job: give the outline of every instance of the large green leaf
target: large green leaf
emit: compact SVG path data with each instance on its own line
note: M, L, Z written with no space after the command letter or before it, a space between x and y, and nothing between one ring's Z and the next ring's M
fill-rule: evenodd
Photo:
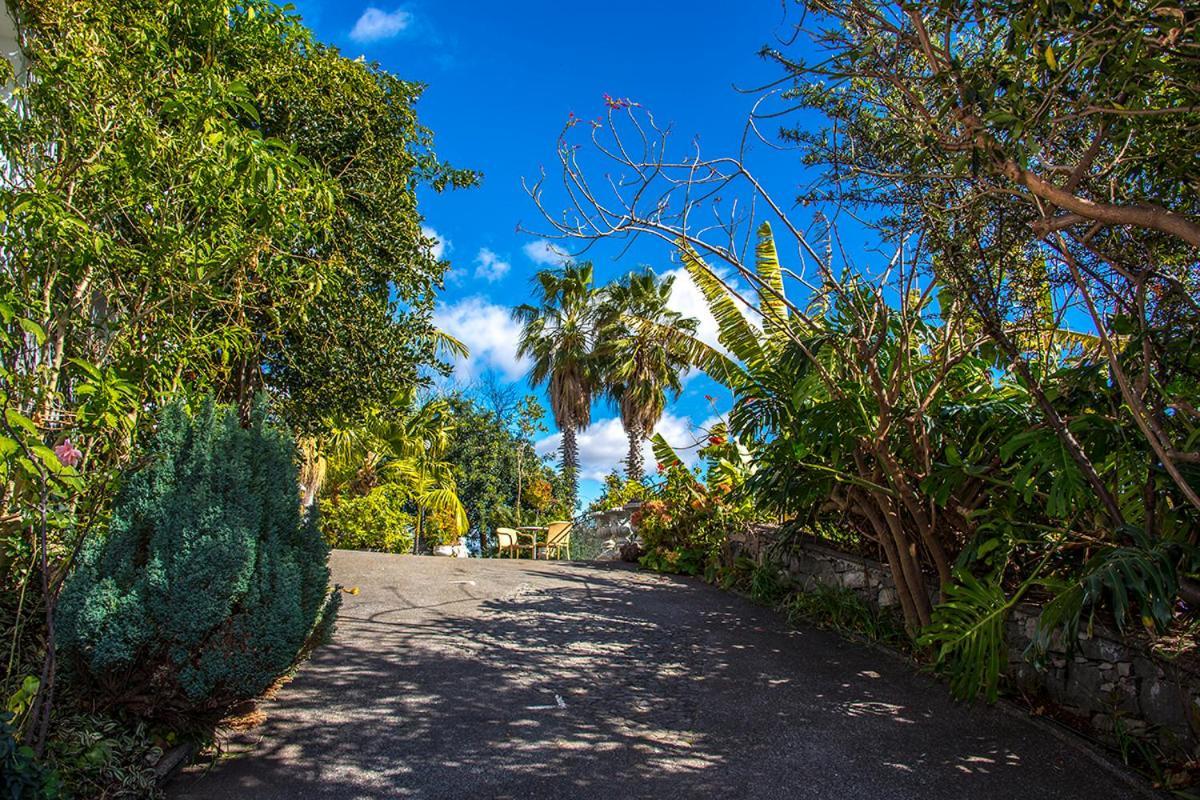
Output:
M943 586L943 600L934 610L932 623L923 631L918 640L919 644L936 648L936 663L948 673L953 693L961 699L972 699L982 694L992 703L997 699L1000 678L1007 664L1005 625L1010 611L1024 591L1024 586L1010 598L1006 597L1003 588L996 579L981 580L964 570L955 570L955 581Z
M1119 629L1123 630L1135 616L1140 616L1143 626L1162 632L1171 624L1174 600L1179 589L1179 574L1181 567L1193 567L1200 559L1196 548L1164 540L1152 542L1138 529L1127 526L1121 532L1132 540L1130 544L1106 548L1091 557L1074 581L1058 585L1056 597L1043 608L1036 637L1030 648L1037 655L1047 651L1054 631L1061 631L1069 646L1076 641L1080 624L1085 614L1090 615L1106 598Z
M680 252L685 267L704 297L718 325L718 340L736 358L744 363L758 362L765 356L760 342L762 333L749 322L722 279L685 243L681 243Z
M769 339L773 339L785 332L788 322L788 305L785 298L781 269L771 227L765 222L758 228L756 250L756 273L761 285L758 288L760 310L763 316L763 329Z

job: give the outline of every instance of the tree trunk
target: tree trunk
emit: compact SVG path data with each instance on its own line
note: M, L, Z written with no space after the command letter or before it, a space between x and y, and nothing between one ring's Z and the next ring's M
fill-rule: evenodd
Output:
M901 567L901 575L893 574L893 579L896 583L898 591L907 591L912 600L922 627L929 625L931 621L931 604L926 591L925 579L920 567L916 542L906 535L898 511L897 504L892 499L872 493L882 520L892 535L892 540L896 551L895 555Z
M262 388L262 380L261 367L257 359L247 355L240 362L236 370L235 379L235 400L240 420L243 426L248 426L257 392Z
M859 510L863 513L875 534L876 540L881 546L895 584L897 597L900 603L906 628L909 634L915 638L924 624L905 579L905 572L891 532L870 500L859 504Z
M518 448L517 459L517 479L516 502L515 507L517 526L520 527L522 519L521 514L522 495L523 483L523 464L522 451Z
M419 555L421 551L421 541L423 514L423 508L418 505L417 510L418 513L415 528L415 532L413 550L413 555Z
M576 436L576 431L573 425L569 424L562 429L562 441L561 445L563 472L568 489L568 500L570 515L574 516L578 495L578 482L577 478L578 456Z
M628 480L640 482L644 476L641 448L643 437L638 429L627 429L629 448L626 460L626 475Z

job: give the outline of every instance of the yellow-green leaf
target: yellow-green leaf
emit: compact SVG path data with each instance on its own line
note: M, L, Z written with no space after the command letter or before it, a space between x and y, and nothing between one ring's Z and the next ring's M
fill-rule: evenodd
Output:
M47 337L44 328L36 322L26 318L18 318L18 323L23 330L27 333L34 336L39 346L45 343Z
M22 428L34 437L40 436L36 426L31 419L22 414L12 407L5 410L5 418L9 426Z

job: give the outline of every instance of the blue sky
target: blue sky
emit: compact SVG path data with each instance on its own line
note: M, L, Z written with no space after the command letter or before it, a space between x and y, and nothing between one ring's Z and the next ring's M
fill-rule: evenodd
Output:
M589 119L603 114L605 94L631 98L674 127L676 137L685 143L696 135L707 154L730 153L736 148L755 97L733 87L752 88L779 77L778 69L758 58L758 49L789 32L780 0L757 0L736 4L714 0L673 4L625 0L583 5L535 1L462 3L304 0L293 4L321 40L338 46L349 57L365 56L398 76L429 85L417 108L423 123L435 132L439 157L485 174L481 188L421 198L427 228L438 237L453 270L438 310L439 324L472 346L472 359L458 367L459 380L466 382L488 370L524 385L524 369L514 356L516 331L507 309L530 298L532 273L555 260L542 241L517 231L518 225L537 229L540 216L520 184L556 161L556 140L570 112ZM692 444L704 423L728 407L729 399L702 375L689 378L683 396L671 405L660 429L672 444ZM598 402L592 427L581 437L585 500L599 491L596 477L619 465L626 443L613 410ZM647 263L662 273L676 268L667 245L645 239L622 255L617 243L603 243L588 252L600 283ZM702 305L693 287L679 286L676 301L682 310L698 313ZM799 172L798 165L785 154L778 166ZM558 440L549 435L540 448L549 451Z

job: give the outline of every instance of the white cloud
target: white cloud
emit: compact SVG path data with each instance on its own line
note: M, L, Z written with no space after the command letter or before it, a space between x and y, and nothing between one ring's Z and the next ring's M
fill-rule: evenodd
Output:
M488 299L480 296L472 296L435 309L433 320L435 326L462 341L470 349L470 357L455 362L455 375L461 381L469 381L490 369L497 370L510 380L519 380L528 372L529 364L516 356L521 326L512 320L509 308L491 303Z
M527 257L540 266L561 266L571 261L571 256L545 238L524 244L522 249Z
M611 471L623 472L624 462L628 449L628 439L619 418L615 417L596 421L577 436L581 479L601 480ZM697 442L703 438L704 430L714 420L706 420L702 426L695 426L689 418L676 416L667 412L655 428L690 467L699 461ZM561 442L561 432L556 432L536 442L536 451L542 455L557 455ZM650 442L646 441L642 445L643 465L647 473L654 473L655 459Z
M431 255L437 260L442 260L445 255L453 249L451 241L440 235L433 227L426 225L422 225L420 230L423 237L432 241L430 248Z
M509 263L503 260L491 249L484 247L479 250L476 259L475 277L491 282L498 281L506 275L512 267Z
M408 28L412 21L412 16L410 12L399 9L391 12L386 12L374 7L368 7L358 19L350 33L350 37L354 42L365 43L378 41L395 37Z

